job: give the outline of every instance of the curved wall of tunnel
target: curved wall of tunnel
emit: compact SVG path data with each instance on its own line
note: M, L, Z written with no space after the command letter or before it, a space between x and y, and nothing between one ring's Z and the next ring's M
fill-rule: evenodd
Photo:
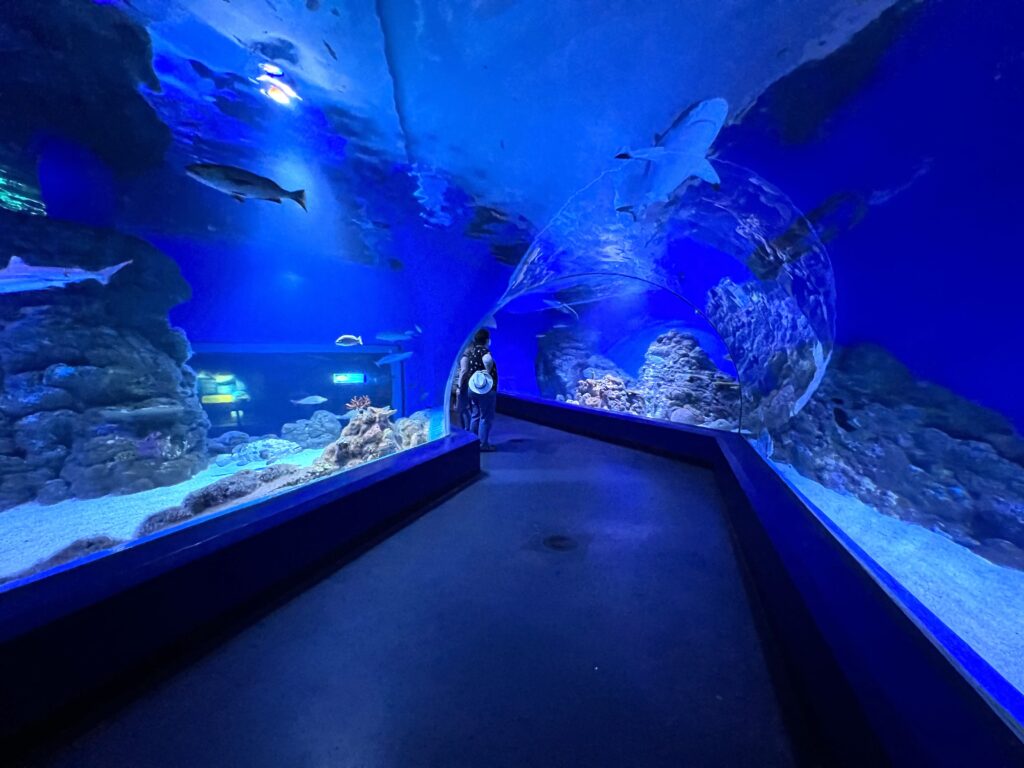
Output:
M636 159L618 163L571 197L539 233L516 270L505 293L484 321L494 326L500 352L513 376L504 380L511 390L572 401L576 382L567 381L553 387L545 372L551 347L560 344L582 364L567 366L577 371L587 370L586 357L607 355L615 345L629 359L627 335L655 342L651 329L687 335L703 354L670 356L673 362L662 361L678 379L676 406L630 409L634 414L738 430L770 442L770 431L782 428L810 399L824 374L834 342L835 294L830 260L813 227L782 191L747 169L725 162L715 162L721 183L713 186L693 177L664 201L636 207L624 205L624 196L633 193L637 175L643 187L650 172L647 161ZM732 416L701 414L697 400L716 401L709 391L734 386L741 392ZM629 372L619 369L613 373L627 388L639 374L640 363Z

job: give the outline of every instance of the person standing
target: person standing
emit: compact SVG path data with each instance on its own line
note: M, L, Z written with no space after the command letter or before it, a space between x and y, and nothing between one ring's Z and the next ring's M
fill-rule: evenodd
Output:
M479 329L474 336L472 345L467 349L460 362L460 394L465 391L468 397L469 429L479 437L481 445L480 450L486 452L496 450L490 442L490 436L496 412L498 373L496 363L490 351L490 332L486 329Z

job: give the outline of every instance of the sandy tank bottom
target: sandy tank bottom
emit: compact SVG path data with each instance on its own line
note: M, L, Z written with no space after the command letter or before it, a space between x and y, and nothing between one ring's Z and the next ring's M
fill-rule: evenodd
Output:
M938 533L881 513L856 498L839 493L803 476L788 464L772 463L784 478L865 551L867 555L899 582L1019 691L1024 692L1024 572L994 564Z
M264 461L257 464L220 467L213 465L181 483L123 496L107 496L91 499L69 499L49 506L33 501L0 512L0 578L11 577L48 558L78 540L101 536L119 540L129 540L136 537L136 532L143 521L155 513L180 504L188 494L209 485L215 481L245 469L259 469L267 465ZM323 448L311 448L289 456L279 463L308 468L323 454Z

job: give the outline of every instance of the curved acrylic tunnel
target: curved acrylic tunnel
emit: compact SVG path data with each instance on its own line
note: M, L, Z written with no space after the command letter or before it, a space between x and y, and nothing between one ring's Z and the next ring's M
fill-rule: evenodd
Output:
M705 374L719 391L730 378L741 391L734 417L721 419L714 407L704 414L693 404L680 408L697 387L680 385L679 410L674 412L651 405L641 415L740 430L749 435L766 436L786 423L810 398L823 376L834 342L834 282L829 258L810 224L782 192L747 169L728 163L716 163L720 181L713 185L693 177L664 201L651 200L651 172L646 161L630 158L605 173L571 197L531 244L494 313L500 329L513 328L513 344L537 349L536 356L518 347L508 355L516 359L515 375L506 385L546 396L573 400L575 381L552 385L549 372L553 347L576 348L584 371L588 354L606 354L615 347L628 359L638 338L655 343L658 329L688 334L702 354L677 362L696 383ZM523 358L537 359L537 382L531 386ZM538 312L545 319L529 322L512 318ZM639 376L639 364L633 372L619 371L628 378Z
M594 273L563 278L545 285L543 289L513 299L494 316L502 346L515 348L508 364L500 367L502 390L646 417L733 431L744 429L742 387L729 349L703 314L678 295L638 278L613 274Z

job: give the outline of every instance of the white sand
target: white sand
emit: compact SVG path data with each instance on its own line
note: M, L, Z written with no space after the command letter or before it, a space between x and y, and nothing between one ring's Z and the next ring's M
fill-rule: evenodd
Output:
M801 475L791 465L775 464L777 471L864 550L868 555L912 593L947 626L959 636L1020 691L1024 692L1024 572L995 565L939 534L922 527L885 515L857 499L829 489Z
M49 557L79 539L104 535L121 540L132 539L141 522L157 511L180 504L187 494L223 477L245 469L259 469L267 466L263 461L240 467L232 465L224 467L211 466L188 480L178 484L124 496L109 496L93 499L71 499L49 506L31 502L0 512L0 577L14 575ZM322 453L324 449L308 449L282 459L277 463L309 467Z

